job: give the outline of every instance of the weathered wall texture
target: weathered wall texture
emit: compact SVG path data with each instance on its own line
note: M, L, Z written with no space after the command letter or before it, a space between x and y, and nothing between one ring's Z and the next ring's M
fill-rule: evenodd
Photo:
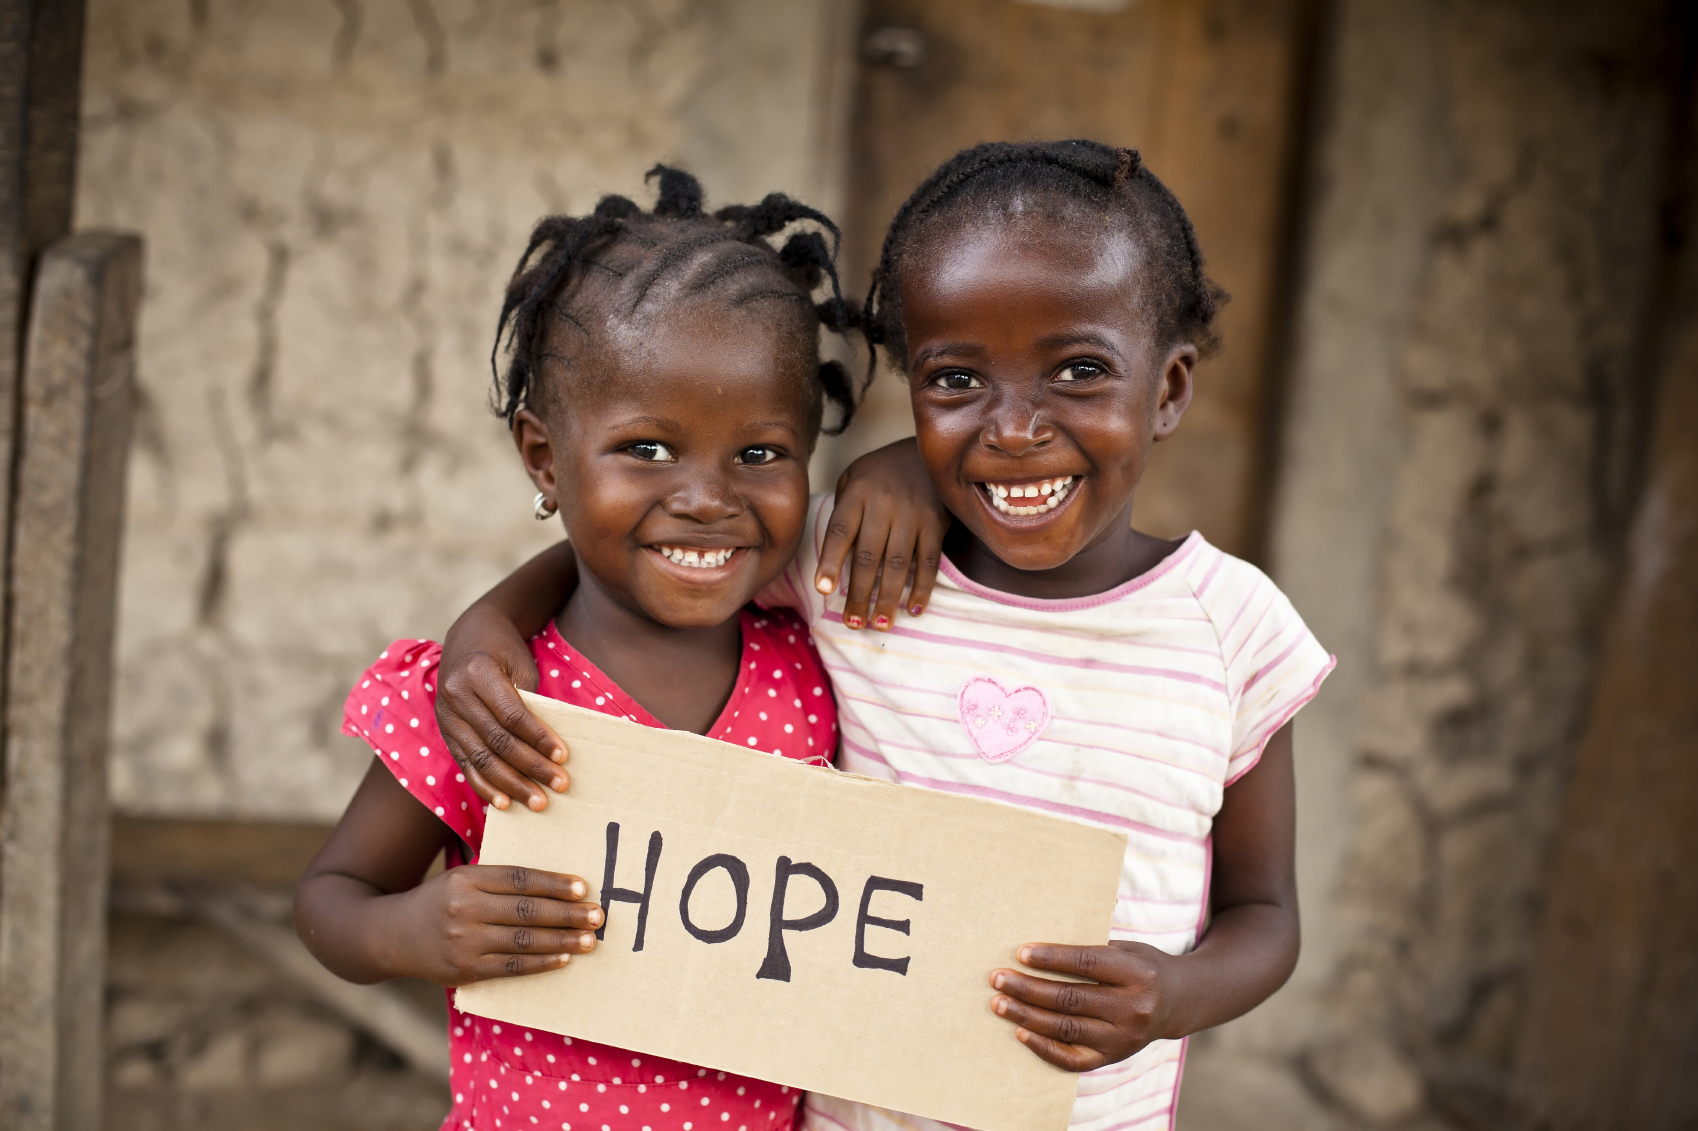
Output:
M150 263L140 351L143 400L129 499L113 785L117 805L129 811L333 818L363 769L365 755L338 733L341 699L352 676L395 635L438 636L474 596L560 530L529 517L530 487L485 401L491 333L502 286L535 219L549 211L586 210L606 190L642 197L641 173L659 159L685 163L705 177L711 201L745 200L778 188L835 208L840 5L817 0L96 0L90 3L78 223L136 229L146 238Z
M1519 1027L1537 885L1586 694L1634 456L1633 430L1659 233L1668 99L1656 4L1341 0L1327 58L1273 564L1278 579L1341 661L1335 681L1299 722L1306 952L1297 980L1276 1001L1216 1038L1216 1056L1262 1049L1296 1071L1350 1123L1495 1125Z

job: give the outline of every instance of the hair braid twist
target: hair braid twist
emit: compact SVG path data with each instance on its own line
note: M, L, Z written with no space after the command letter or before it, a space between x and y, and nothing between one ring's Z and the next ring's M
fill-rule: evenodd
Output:
M1137 151L1081 140L1057 142L985 143L960 152L937 168L899 208L887 231L861 314L863 332L873 349L867 379L874 375L879 345L899 369L905 365L906 344L901 322L899 281L902 263L922 228L961 211L960 223L972 223L974 210L981 214L1003 208L1021 194L1047 195L1096 211L1108 220L1128 224L1145 248L1146 291L1156 331L1164 348L1188 339L1205 355L1219 347L1213 323L1226 294L1205 276L1203 257L1191 222L1172 192L1143 164Z
M644 178L659 181L656 204L648 212L624 196L605 195L588 217L550 216L537 223L506 289L490 359L495 381L494 409L511 425L516 413L536 396L542 359L559 356L543 352L551 317L586 328L568 307L575 301L562 297L593 268L623 280L631 272L632 309L641 304L660 278L687 265L710 260L684 287L685 295L703 294L740 275L764 270L777 277L773 289L754 291L753 298L801 299L819 323L842 335L858 325L857 312L843 297L836 262L842 233L825 214L776 192L753 205L730 205L708 215L700 182L688 172L657 164ZM816 374L820 390L839 410L838 423L827 432L840 432L853 416L857 397L845 370L837 362L825 362ZM642 249L636 266L626 272L598 259L622 243ZM796 232L777 250L767 240L797 222L813 223L831 235L830 247L819 230ZM811 295L824 281L830 284L830 295L816 304ZM498 363L503 347L510 352L505 374Z

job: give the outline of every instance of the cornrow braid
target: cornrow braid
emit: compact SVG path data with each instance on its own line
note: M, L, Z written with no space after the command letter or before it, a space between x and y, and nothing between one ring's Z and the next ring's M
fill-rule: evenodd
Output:
M960 152L932 173L898 210L887 232L861 315L863 333L873 347L867 379L876 371L876 347L882 346L897 369L905 368L906 348L900 309L900 273L904 259L923 231L932 236L947 217L969 224L978 215L1009 207L1020 197L1051 197L1095 212L1106 221L1128 225L1143 246L1144 295L1162 348L1190 340L1205 357L1220 345L1213 323L1227 295L1205 275L1202 254L1191 222L1176 198L1142 162L1136 151L1083 140L1055 142L985 143Z
M603 196L589 216L548 216L537 224L507 286L491 356L495 387L492 408L511 425L517 412L537 398L542 362L566 363L566 358L545 349L550 322L560 321L587 335L590 319L583 316L583 279L607 278L633 314L664 278L689 269L679 293L691 298L722 289L733 304L770 300L797 303L829 330L845 335L860 324L854 306L843 298L836 262L842 234L826 215L777 192L754 205L730 205L708 215L700 181L682 170L656 164L644 180L659 180L656 204L647 212L625 196ZM852 382L840 362L826 361L816 373L820 392L839 409L837 424L825 430L833 435L847 426L857 405ZM765 272L773 284L734 291L724 287L729 280ZM821 229L795 232L777 249L768 239L801 222ZM812 293L828 282L830 295L816 303ZM503 348L509 352L505 373L499 363ZM620 259L620 248L636 252ZM606 299L605 287L594 293Z

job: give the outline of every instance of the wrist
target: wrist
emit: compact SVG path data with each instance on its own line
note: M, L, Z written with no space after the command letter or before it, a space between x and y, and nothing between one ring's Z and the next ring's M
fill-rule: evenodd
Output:
M1191 986L1194 964L1188 955L1172 955L1146 943L1117 941L1111 945L1137 956L1148 964L1149 1008L1146 1040L1176 1040L1190 1035L1206 1025L1194 1024L1186 1005L1196 1000Z
M379 980L419 976L413 968L410 949L403 942L415 936L406 923L414 896L419 889L374 897L370 905L370 914L363 918L361 947Z

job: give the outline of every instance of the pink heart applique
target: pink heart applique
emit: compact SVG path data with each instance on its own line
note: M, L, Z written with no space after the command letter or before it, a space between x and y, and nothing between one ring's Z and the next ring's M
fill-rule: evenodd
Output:
M988 762L997 763L1008 760L1037 741L1050 720L1050 709L1046 697L1035 687L1025 686L1008 691L992 678L980 676L968 680L958 693L958 712L960 720L980 756Z

